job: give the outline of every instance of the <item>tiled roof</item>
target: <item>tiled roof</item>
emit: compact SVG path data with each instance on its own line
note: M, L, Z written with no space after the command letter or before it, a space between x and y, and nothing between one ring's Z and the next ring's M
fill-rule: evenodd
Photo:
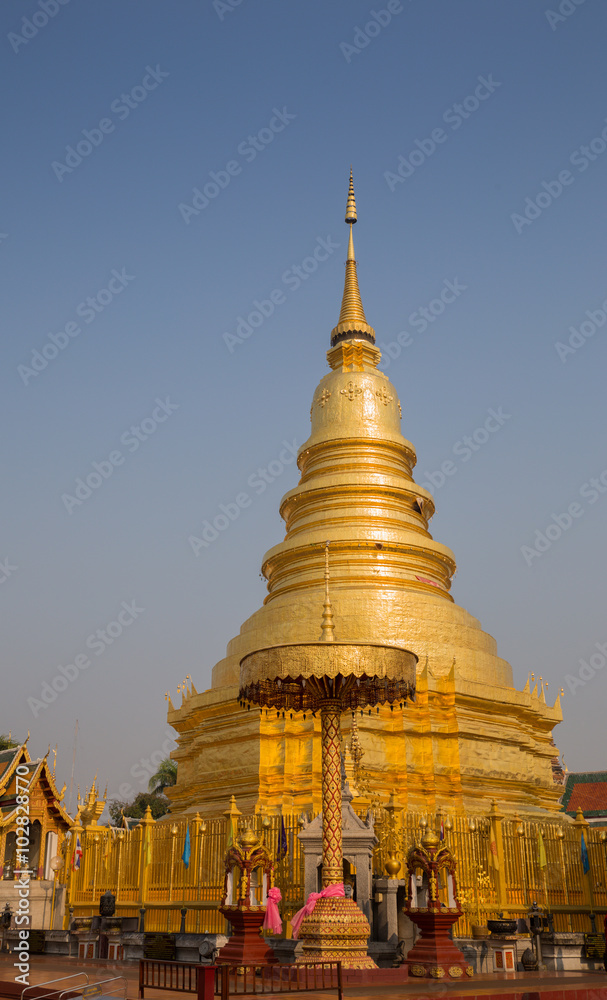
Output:
M565 811L572 816L576 815L578 808L582 809L585 817L607 816L607 771L601 772L590 772L568 773L566 781L562 804Z

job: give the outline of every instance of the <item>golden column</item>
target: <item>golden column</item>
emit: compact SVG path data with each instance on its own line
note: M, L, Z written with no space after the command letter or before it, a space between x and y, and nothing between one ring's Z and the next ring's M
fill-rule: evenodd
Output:
M322 880L323 888L343 881L342 829L341 816L341 792L340 711L339 702L330 699L320 703L322 742L322 791L323 813L323 857Z
M342 820L341 809L341 746L340 705L338 700L329 698L318 702L321 718L321 741L323 841L322 888L343 882ZM321 641L334 642L334 632L332 608L329 593L329 541L325 547L325 596L322 619Z

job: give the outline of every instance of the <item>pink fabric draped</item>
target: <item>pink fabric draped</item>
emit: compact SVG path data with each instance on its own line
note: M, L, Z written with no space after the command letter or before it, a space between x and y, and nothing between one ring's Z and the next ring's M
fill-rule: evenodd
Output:
M292 920L292 934L294 939L298 939L299 930L304 918L312 914L317 901L322 898L336 898L345 896L344 883L336 883L326 887L319 893L311 892L305 904L294 916Z
M266 930L275 935L280 934L282 930L282 920L280 916L277 904L282 900L281 891L277 888L271 888L268 892L265 917L262 926L263 930Z

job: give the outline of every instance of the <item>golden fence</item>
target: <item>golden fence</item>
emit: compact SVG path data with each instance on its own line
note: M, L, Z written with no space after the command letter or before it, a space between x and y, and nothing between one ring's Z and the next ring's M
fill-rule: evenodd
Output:
M470 926L502 912L509 917L524 917L534 901L553 914L556 931L591 931L589 913L607 911L607 833L601 828L591 827L579 816L573 823L566 817L540 823L518 818L504 818L495 810L483 816L408 813L389 807L375 811L375 830L379 841L374 854L374 875L386 877L385 863L390 857L402 863L398 878L404 876L404 859L409 848L419 842L427 826L439 832L442 822L446 844L456 856L458 886L467 911L455 926L455 936L469 936ZM223 894L224 858L228 844L230 821L227 816L204 820L197 816L189 820L191 854L187 868L182 859L188 821L180 819L156 822L144 820L133 830L118 830L104 827L74 828L67 844L68 893L66 918L98 913L100 895L110 889L116 896L117 916L138 918L144 909L146 932L178 932L184 908L187 933L224 933L227 926L218 909ZM303 856L298 835L303 821L295 815L283 816L288 854L277 864L275 881L283 896L281 908L285 924L304 902ZM276 859L281 836L281 816L238 815L238 828L251 827L265 842ZM69 869L76 835L80 837L83 852L79 870ZM590 871L584 874L581 855L582 832L587 846ZM540 832L546 859L540 856Z
M100 895L109 890L116 895L116 912L118 916L139 918L141 909L145 909L144 925L146 932L178 932L181 925L181 910L186 908L185 933L224 933L228 925L218 910L224 889L224 858L227 850L230 820L226 817L203 820L197 817L189 820L190 856L187 868L182 859L188 823L185 819L163 822L142 823L130 831L101 827L90 827L84 831L74 830L67 847L68 869L76 833L80 838L83 851L79 870L69 870L67 904L75 917L98 913ZM275 882L282 894L281 914L287 921L303 904L303 856L297 835L302 825L297 816L284 816L287 853L276 865ZM265 817L255 815L238 817L240 830L248 826L264 839L273 857L277 858L282 829L280 816Z

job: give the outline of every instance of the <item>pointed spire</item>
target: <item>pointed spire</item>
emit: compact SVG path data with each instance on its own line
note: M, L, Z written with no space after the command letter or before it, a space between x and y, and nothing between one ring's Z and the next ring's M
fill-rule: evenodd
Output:
M322 618L322 628L320 641L330 642L334 642L334 631L332 607L329 594L329 540L325 545L325 599Z
M353 234L352 226L357 222L357 215L352 172L351 168L345 220L350 227L344 290L340 314L337 326L331 331L331 346L341 341L356 339L365 339L375 343L375 333L372 327L367 323L358 283L356 262L354 253Z

